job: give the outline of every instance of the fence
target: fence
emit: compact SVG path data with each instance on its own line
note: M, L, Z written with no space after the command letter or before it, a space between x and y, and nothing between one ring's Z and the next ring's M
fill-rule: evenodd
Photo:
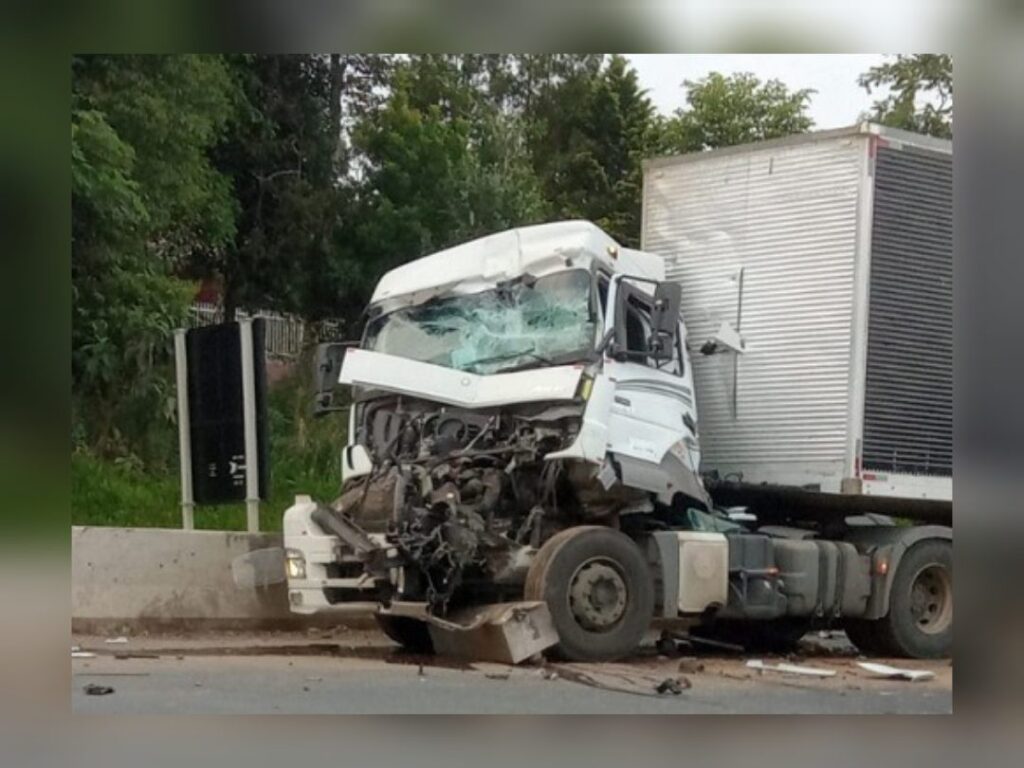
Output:
M299 317L260 310L249 312L237 310L235 319L258 318L264 319L266 324L265 351L267 357L291 360L298 358L305 344L315 344L321 338L336 337L342 328L340 323L328 321L317 323L315 331L312 326ZM199 327L216 324L223 322L223 308L219 305L207 303L194 303L190 309L190 327Z

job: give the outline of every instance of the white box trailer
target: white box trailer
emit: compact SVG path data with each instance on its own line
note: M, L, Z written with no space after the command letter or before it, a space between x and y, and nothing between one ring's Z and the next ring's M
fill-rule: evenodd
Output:
M693 356L705 472L742 483L793 486L815 491L950 502L952 498L952 405L953 385L952 142L867 124L706 152L649 160L644 169L642 248L665 257L667 276L681 283L689 344L696 349L726 322L743 338L744 352Z

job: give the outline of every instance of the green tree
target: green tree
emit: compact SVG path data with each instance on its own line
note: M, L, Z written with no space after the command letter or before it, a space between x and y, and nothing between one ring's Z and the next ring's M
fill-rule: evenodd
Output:
M316 319L338 314L348 301L346 290L351 254L346 231L355 190L350 174L350 149L345 138L347 121L375 109L379 100L375 94L386 75L390 57L326 55L232 56L229 65L243 95L244 106L230 131L214 152L216 167L229 179L240 208L236 234L227 247L196 251L190 268L195 276L217 276L222 283L225 317L232 320L237 308L274 309Z
M526 56L516 58L501 87L509 108L520 111L527 123L531 163L544 193L550 218L584 218L593 220L626 245L636 245L639 241L641 162L652 147L655 113L633 70L622 56L565 55L552 57Z
M870 94L881 89L886 95L874 103L868 118L885 125L944 138L952 138L953 102L953 74L952 57L946 54L899 55L883 64L874 67L859 77L859 84Z
M701 79L683 81L687 91L687 105L663 122L659 143L661 151L685 153L764 140L808 131L814 124L807 112L813 89L791 90L779 80L762 81L750 73L739 73L727 76L715 71Z
M347 285L357 287L364 301L379 275L396 265L480 235L542 220L542 201L528 162L521 121L514 115L503 113L473 84L480 71L466 69L461 57L417 56L397 64L390 80L390 96L381 109L367 113L354 130L355 161L362 175L356 191L353 256L343 260Z
M174 276L196 248L222 248L233 235L236 206L228 182L210 166L207 150L219 139L237 104L235 87L221 58L209 56L81 56L73 60L71 134L72 205L72 361L73 403L78 439L105 454L154 456L162 450L152 424L169 414L168 366L171 330L182 324L194 286Z

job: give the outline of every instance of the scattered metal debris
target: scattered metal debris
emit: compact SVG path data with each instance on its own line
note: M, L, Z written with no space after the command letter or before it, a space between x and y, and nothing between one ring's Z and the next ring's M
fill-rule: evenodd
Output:
M97 696L113 694L115 691L114 687L91 683L83 686L83 691L86 695Z
M773 664L767 664L761 660L748 660L745 665L746 667L762 671L772 671L814 677L832 677L836 675L836 671L823 668L797 665L787 663Z
M870 662L858 662L858 666L878 677L901 680L916 681L928 680L935 677L935 673L927 670L917 670L893 667L885 664Z
M679 652L679 647L677 641L672 637L670 633L666 631L661 634L656 644L656 648L659 654L671 658L678 656Z
M686 635L681 639L690 645L705 646L740 653L745 652L745 647L737 644L690 635Z
M513 603L500 603L453 612L445 619L433 616L428 617L430 635L436 652L449 657L517 664L556 644L558 638L546 603L538 601L522 601Z
M659 694L671 693L673 695L680 695L683 691L692 687L692 684L688 678L683 677L677 678L667 678L655 686L655 691Z

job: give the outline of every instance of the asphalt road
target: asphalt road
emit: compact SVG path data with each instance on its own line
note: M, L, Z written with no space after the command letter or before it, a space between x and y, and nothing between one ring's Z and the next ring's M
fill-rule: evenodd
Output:
M72 643L97 654L93 659L72 659L71 705L76 713L233 713L512 714L836 713L948 713L952 711L952 669L948 661L898 664L934 671L937 677L924 683L873 679L857 668L853 654L803 654L798 663L836 670L836 677L821 679L747 669L745 656L701 655L679 659L657 655L652 649L629 661L615 664L547 664L512 667L494 664L472 664L406 655L375 634L352 633L335 637L251 635L132 638L125 644L110 645L102 638L73 638ZM656 686L666 679L678 680L680 692L656 693ZM90 684L113 687L109 695L87 695L83 689Z

